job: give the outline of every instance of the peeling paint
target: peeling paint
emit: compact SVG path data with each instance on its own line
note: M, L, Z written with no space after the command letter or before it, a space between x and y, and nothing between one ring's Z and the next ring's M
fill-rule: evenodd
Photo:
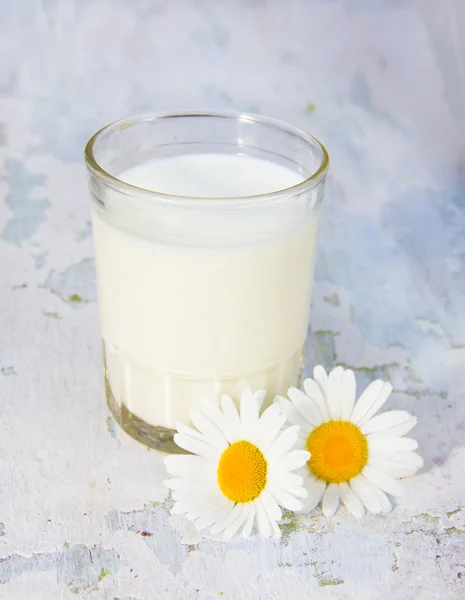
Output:
M8 221L0 237L5 241L19 246L36 232L40 224L44 221L46 212L50 204L47 199L31 200L30 194L34 188L44 185L45 176L31 173L22 162L14 159L6 159L5 168L7 175L6 180L10 187L10 191L6 194L5 201L13 214L12 218Z
M16 376L17 374L13 366L8 366L6 367L2 367L1 370L2 374L6 377L12 376Z
M103 573L107 576L110 572L118 573L120 561L118 554L113 549L104 549L96 546L90 547L83 545L65 546L62 552L38 553L31 556L25 556L14 554L0 560L0 583L4 584L15 578L27 573L35 572L56 571L58 583L65 585L74 593L79 593L84 590L96 589Z
M57 312L53 312L43 311L43 315L45 316L59 320L63 319L62 318Z
M188 551L171 525L169 516L169 509L163 505L152 508L147 508L141 511L136 511L127 513L113 510L107 515L106 522L110 531L131 531L139 534L143 532L147 535L141 537L144 541L155 554L161 563L165 565L175 575L179 573L188 555Z
M41 253L36 255L32 255L34 259L35 263L35 267L36 269L40 269L45 266L46 262L46 256L47 258L49 252L45 251Z
M92 302L96 300L96 281L94 261L92 258L87 258L76 264L70 266L64 271L60 273L54 270L51 270L44 285L48 290L57 295L64 301L70 305L77 308L88 302Z

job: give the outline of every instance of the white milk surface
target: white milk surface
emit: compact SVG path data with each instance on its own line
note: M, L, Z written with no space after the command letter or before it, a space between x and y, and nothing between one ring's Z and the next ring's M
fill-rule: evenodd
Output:
M181 245L145 239L124 232L105 222L98 213L94 212L93 229L98 279L99 305L109 385L116 400L149 424L173 428L177 422L189 423L189 410L206 395L218 400L221 393L230 393L237 397L244 386L267 389L269 401L278 393L283 393L297 381L307 328L316 232L316 221L307 223L259 244L248 234L241 244L210 247L189 243L188 239ZM234 155L197 154L165 158L140 165L119 175L121 179L136 186L171 194L220 198L265 193L294 185L302 180L301 175L285 167L260 159Z

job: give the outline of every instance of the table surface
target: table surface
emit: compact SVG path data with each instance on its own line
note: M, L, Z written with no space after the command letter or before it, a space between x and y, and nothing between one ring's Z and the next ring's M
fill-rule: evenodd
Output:
M465 201L463 179L464 152L458 125L454 122L444 99L442 78L421 16L412 1L348 0L182 0L176 2L145 0L22 0L3 0L0 46L5 53L0 73L0 582L1 599L237 600L288 599L457 599L465 596L465 276ZM319 511L285 521L282 541L250 540L216 543L198 534L184 519L169 517L161 456L128 438L118 427L105 406L86 175L81 156L86 139L100 126L115 118L157 108L206 107L243 109L282 118L316 133L330 149L332 163L320 232L307 364L343 365L354 369L360 387L379 376L392 381L395 390L389 407L402 407L419 416L415 436L426 464L421 473L405 482L405 495L391 514L358 521L342 511L328 520Z

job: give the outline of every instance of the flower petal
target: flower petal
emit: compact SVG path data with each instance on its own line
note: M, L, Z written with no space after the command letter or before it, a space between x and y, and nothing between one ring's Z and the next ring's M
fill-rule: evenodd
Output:
M210 466L211 462L200 456L192 455L169 455L164 458L165 467L168 473L173 476L185 476L197 472L202 472Z
M289 424L294 425L306 427L307 425L307 420L304 420L301 416L297 411L291 401L279 395L275 397L274 402L279 405L281 411L286 417Z
M328 409L326 403L325 398L321 390L319 385L311 378L306 378L303 383L304 390L308 397L312 399L318 408L321 414L322 420L328 420L329 416Z
M199 504L190 507L186 517L189 520L195 520L204 515L213 513L214 512L225 507L225 503L223 498L214 498L216 499Z
M249 512L252 507L251 504L241 504L240 509L234 521L227 527L225 529L223 533L223 539L227 540L231 539L244 524L247 519Z
M356 403L350 420L357 425L363 418L368 411L375 403L379 394L384 386L384 382L381 380L375 380L367 387L361 395Z
M255 505L256 504L252 503L250 505L249 512L248 516L241 533L241 536L245 538L249 538L251 533L256 516L256 510Z
M262 452L266 452L269 447L275 439L283 427L287 419L286 414L281 414L280 407L278 404L272 404L262 414L259 421L257 435L256 433L258 447L260 448Z
M313 475L309 474L304 480L304 485L308 493L307 498L303 502L302 512L308 513L314 509L321 501L327 486L326 482L320 479L315 478Z
M199 456L201 456L209 460L218 460L219 456L219 452L214 448L210 445L195 438L189 435L181 434L175 434L174 439L175 443L180 447Z
M299 427L295 426L291 426L280 433L268 449L265 456L268 461L272 461L282 457L295 445L299 434Z
M265 489L260 496L262 503L271 521L272 520L280 520L282 517L282 511L276 500L273 496L269 490Z
M344 369L341 367L335 367L329 374L326 389L326 399L330 417L334 420L338 420L341 418L342 404L342 398L343 394L342 389L342 380L344 373Z
M270 484L287 489L287 487L302 487L303 483L303 476L293 473L276 471L274 468L268 475L268 480Z
M364 424L360 429L365 435L401 425L410 421L412 417L407 411L399 410L392 410L375 416Z
M361 501L346 482L344 482L339 484L340 496L342 502L349 512L353 514L357 518L362 518L365 512L363 504Z
M414 475L417 471L419 467L415 466L407 465L391 461L387 454L387 457L377 456L370 456L367 463L369 465L376 469L380 470L397 479Z
M254 503L255 504L257 523L258 529L261 537L266 538L270 537L271 533L271 529L269 521L264 507L260 501L260 498L257 498Z
M379 487L375 486L374 485L374 490L376 494L379 498L381 503L382 509L382 513L389 513L392 509L392 505L388 497Z
M378 412L385 403L389 397L392 391L393 387L389 382L385 382L379 393L375 401L370 407L366 413L361 419L358 424L361 428L368 420Z
M402 496L404 492L402 485L397 481L384 472L366 464L362 472L365 477L375 485L385 492L390 494L394 496Z
M225 420L229 422L231 427L235 430L237 436L240 437L240 429L241 423L237 409L231 397L224 393L221 397L221 408L224 415ZM229 441L231 443L238 440L234 439Z
M310 458L310 453L304 450L295 450L290 452L281 458L277 460L274 464L274 470L279 471L292 471L300 468L305 466L307 462Z
M225 416L224 413L207 398L203 398L201 401L201 406L203 413L223 434L226 440L231 443L238 439L238 427L239 421L232 421Z
M233 511L234 505L233 503L227 502L226 504L216 510L206 514L202 516L194 522L196 528L201 531L210 527L219 520L224 519L226 515Z
M233 506L231 511L226 513L223 517L219 519L211 526L210 530L213 536L220 533L226 529L237 517L241 511L242 504L237 504Z
M370 512L377 514L381 513L383 509L383 506L379 496L376 492L376 487L361 474L349 481L349 485L352 490Z
M271 486L270 484L269 490L272 495L279 505L288 510L295 511L300 511L303 506L302 502L290 494L286 491L276 486Z
M262 390L254 394L250 388L246 388L242 391L240 405L240 418L243 426L248 425L256 426L259 419L259 403L261 407L261 404L266 393Z
M270 537L277 538L281 537L281 531L277 525L276 521L278 520L273 516L279 514L271 503L267 501L267 496L262 494L256 501L256 504L259 504L261 508L264 512L270 528ZM281 512L279 519L281 518L282 514ZM260 524L259 527L260 530Z
M227 448L228 443L224 435L217 426L212 423L209 419L207 419L201 411L197 409L192 409L190 412L190 417L192 422L199 432L203 434L208 442L222 453Z
M370 455L373 453L385 453L398 452L413 451L418 448L418 444L415 439L401 437L399 438L375 438L374 439L368 438L368 440Z
M395 452L384 455L384 456L393 462L398 463L402 465L414 467L418 469L422 468L424 464L423 458L415 452Z
M381 430L375 432L368 435L368 440L376 437L399 437L404 435L407 433L416 425L417 421L416 417L410 415L410 419L396 426L394 426ZM375 419L384 415L378 415Z
M320 389L320 390L326 401L326 391L328 379L328 376L325 370L320 364L314 367L313 375L314 373L314 380Z
M356 383L355 376L352 370L348 369L350 370L345 370L342 379L342 391L341 414L341 420L349 420L352 414L355 402L356 392Z
M292 386L288 391L288 395L294 406L303 419L311 426L316 427L322 423L323 418L317 405L305 394L300 390Z
M338 484L331 483L327 487L322 500L322 509L323 513L327 518L335 514L339 506L340 500L340 495L339 488Z

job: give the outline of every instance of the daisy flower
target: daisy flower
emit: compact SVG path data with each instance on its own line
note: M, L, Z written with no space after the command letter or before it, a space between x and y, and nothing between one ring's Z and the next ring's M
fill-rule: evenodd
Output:
M304 507L300 498L306 498L307 493L303 486L303 477L291 472L304 466L310 457L305 449L291 451L299 435L298 425L283 429L286 419L277 404L270 405L260 417L259 411L265 395L264 391L253 392L247 388L242 394L239 412L230 396L224 394L221 398L221 409L206 399L200 410L191 410L191 420L196 429L179 424L174 439L177 445L193 454L189 455L172 455L165 458L165 465L171 478L164 483L171 489L175 502L171 510L172 514L183 514L193 521L199 530L209 529L212 535L222 534L223 539L228 539L237 534L249 537L255 524L262 537L280 537L280 530L276 523L282 516L281 507L291 510L300 510Z
M291 424L301 426L297 447L309 451L312 456L300 473L303 477L308 496L304 504L304 512L310 511L322 501L322 511L328 517L336 512L341 501L355 517L362 517L366 509L373 513L389 512L392 507L387 495L400 496L404 491L397 478L413 475L423 464L422 458L413 451L419 446L415 440L403 437L416 423L416 418L404 410L395 410L376 415L393 390L391 384L378 380L371 383L356 402L356 382L352 371L337 367L327 374L323 367L317 365L314 370L314 379L306 379L303 385L305 393L295 388L290 388L288 394L290 401L280 396L276 399Z

